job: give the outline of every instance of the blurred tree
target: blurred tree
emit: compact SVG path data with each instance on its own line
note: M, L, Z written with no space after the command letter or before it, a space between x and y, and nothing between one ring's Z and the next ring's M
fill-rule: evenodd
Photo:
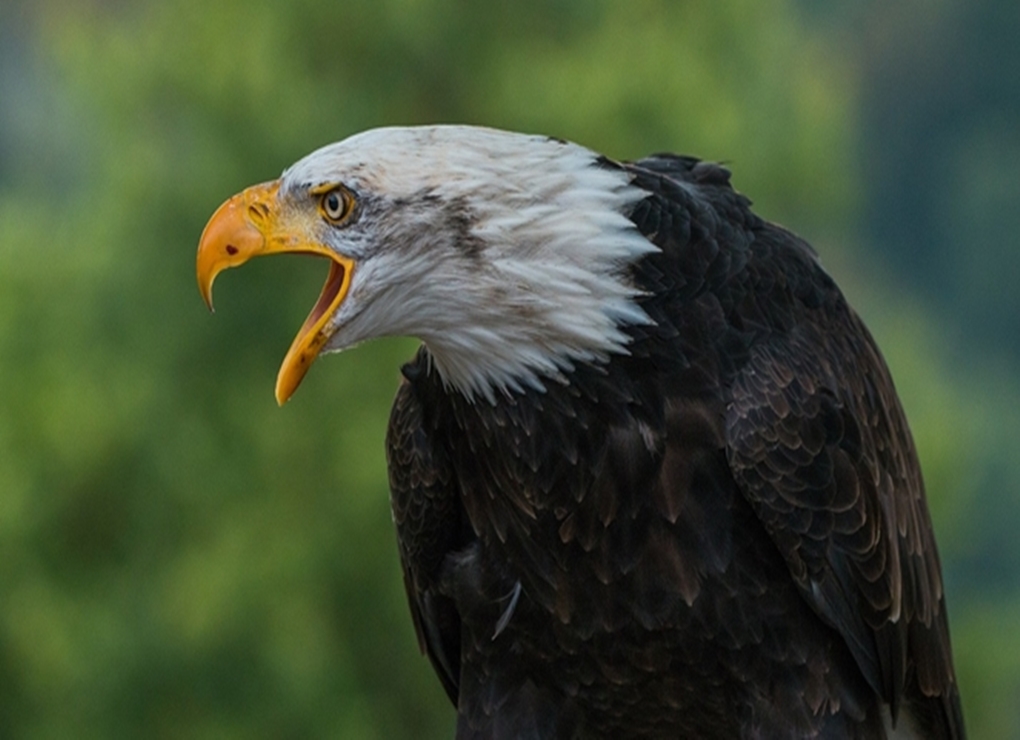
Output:
M972 737L1020 737L1020 646L1006 636L1020 611L1020 551L1015 533L1020 529L1020 465L1015 441L1020 430L1020 399L1016 368L1020 359L1020 294L1014 286L1020 270L1020 29L1020 5L1010 0L993 0L847 4L829 1L800 3L852 61L860 82L860 109L861 245L900 290L911 293L902 312L877 311L874 323L881 341L885 326L912 325L910 331L894 330L890 341L882 341L901 386L919 444L931 488L947 487L934 503L951 507L942 547L948 587L959 596L951 601L960 677L967 697ZM936 373L909 360L900 369L895 360L905 342L913 355L920 335L941 367ZM942 376L936 384L918 381L924 376Z
M194 289L193 251L204 221L224 196L267 178L315 147L374 125L458 121L556 134L622 158L668 148L732 162L738 186L756 197L761 213L807 232L854 292L874 300L876 321L892 340L910 412L928 421L918 440L934 454L933 506L947 508L972 452L949 441L956 432L944 411L972 403L941 374L924 311L903 312L913 324L883 318L909 302L883 302L838 247L858 202L853 158L857 83L849 64L802 24L790 0L705 2L555 0L486 4L457 0L353 0L342 4L179 0L132 3L50 1L24 6L19 25L32 31L30 44L0 47L2 105L17 99L24 124L6 107L0 118L0 152L11 167L0 174L0 634L0 737L449 737L453 714L426 661L418 657L403 593L388 510L382 442L399 363L414 347L409 341L379 342L318 365L285 411L276 410L271 391L277 363L317 292L323 265L299 260L258 262L218 285L219 314L211 321ZM10 98L11 78L28 87Z
M863 98L864 134L869 144L866 166L871 185L867 208L872 240L906 281L953 306L955 315L945 319L969 327L969 339L1020 355L1020 293L1015 288L1013 276L1020 274L1020 209L1020 179L1020 69L1020 5L1010 0L982 0L968 3L936 3L922 14L875 3L866 23L867 45L863 58L868 92Z

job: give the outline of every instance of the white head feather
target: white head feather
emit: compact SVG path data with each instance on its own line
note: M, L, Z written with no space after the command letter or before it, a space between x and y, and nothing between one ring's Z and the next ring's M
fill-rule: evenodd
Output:
M632 186L626 171L597 164L598 154L579 146L546 138L464 126L375 129L323 148L303 158L282 175L281 197L299 197L323 183L342 183L356 195L358 212L350 224L321 235L330 247L357 261L349 293L328 325L332 335L325 351L338 351L372 337L410 334L424 340L445 383L472 398L481 395L493 401L496 392L544 387L543 379L560 379L578 362L605 362L613 353L626 353L628 338L622 326L651 322L634 300L639 292L628 279L628 265L656 249L624 214L647 193Z

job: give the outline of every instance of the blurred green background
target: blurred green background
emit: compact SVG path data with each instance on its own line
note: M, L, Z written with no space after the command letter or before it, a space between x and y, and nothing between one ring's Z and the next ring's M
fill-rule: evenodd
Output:
M203 223L221 201L248 184L269 179L309 150L373 125L463 121L562 136L622 159L668 149L726 161L761 213L807 236L871 326L894 372L919 445L943 557L959 678L972 738L1020 738L1020 251L1020 10L1017 0L942 0L845 3L803 0L591 1L348 0L342 3L181 0L2 0L0 7L0 738L245 737L445 738L452 733L453 713L412 637L389 515L383 448L388 406L413 341L381 341L317 364L294 399L280 411L271 393L279 361L319 290L324 265L299 258L259 261L217 282L218 314L210 318L195 289L192 258Z

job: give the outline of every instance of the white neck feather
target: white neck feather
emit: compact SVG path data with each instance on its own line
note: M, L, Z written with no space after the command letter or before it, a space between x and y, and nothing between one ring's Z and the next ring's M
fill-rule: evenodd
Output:
M423 339L444 382L473 399L480 396L492 401L501 392L543 387L547 379L560 380L576 363L605 362L612 354L627 353L625 326L651 322L634 300L640 292L630 283L628 266L657 248L642 236L623 213L647 194L631 185L626 171L596 164L596 154L579 146L538 137L467 127L435 127L419 129L385 129L368 132L309 156L318 166L358 173L354 187L384 195L378 213L365 212L374 239L355 271L350 296L335 318L338 328L328 348L339 349L378 335L409 334Z

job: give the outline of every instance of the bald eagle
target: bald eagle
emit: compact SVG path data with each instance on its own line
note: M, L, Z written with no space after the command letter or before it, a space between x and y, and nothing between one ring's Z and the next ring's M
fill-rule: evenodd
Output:
M313 152L270 182L251 187L222 204L200 238L197 281L209 306L215 275L260 254L305 253L326 257L330 268L322 293L284 359L275 390L280 404L289 398L317 356L384 335L415 335L423 344L402 371L387 436L391 500L406 588L418 640L458 712L456 738L964 738L938 558L915 447L888 370L870 334L805 241L754 214L721 165L666 153L622 163L559 139L462 126L371 130Z

